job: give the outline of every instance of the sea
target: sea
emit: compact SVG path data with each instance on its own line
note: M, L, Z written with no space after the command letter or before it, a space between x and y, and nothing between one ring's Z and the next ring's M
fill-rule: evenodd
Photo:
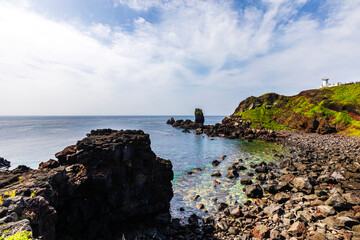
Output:
M205 135L196 135L192 133L183 133L182 129L174 128L165 122L172 116L20 116L1 116L0 121L0 156L11 162L11 169L21 165L26 165L34 169L38 167L39 163L55 158L56 153L84 138L91 130L96 129L110 128L119 130L124 129L140 129L149 134L151 141L151 147L157 156L171 160L173 165L174 177L173 184L174 196L171 202L171 216L184 219L192 214L202 215L206 212L216 212L216 205L222 202L230 203L246 201L246 197L239 179L254 170L248 165L255 163L276 161L274 153L287 154L287 150L283 147L274 143L257 141L247 142L237 139L212 138ZM244 165L248 167L248 171L240 172L240 178L233 180L225 178L227 167L233 162L243 158ZM205 116L205 124L213 124L221 122L224 116ZM214 160L220 160L223 155L227 156L216 168L210 163ZM218 178L210 177L215 170L221 171L222 177ZM174 116L175 119L189 119L194 120L192 116ZM194 168L201 168L194 173L189 174ZM200 205L204 205L204 209L199 209Z

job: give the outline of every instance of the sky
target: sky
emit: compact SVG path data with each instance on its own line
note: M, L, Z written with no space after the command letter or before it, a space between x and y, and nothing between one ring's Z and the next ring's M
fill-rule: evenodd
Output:
M287 95L294 95L303 90L319 88L322 77L328 77L330 83L360 81L360 0L167 0L0 0L0 115L191 115L196 107L203 108L205 115L230 115L241 101L250 96L259 96L269 91Z

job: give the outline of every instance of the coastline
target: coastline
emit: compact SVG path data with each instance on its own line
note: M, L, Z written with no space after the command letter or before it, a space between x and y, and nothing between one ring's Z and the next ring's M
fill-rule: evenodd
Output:
M271 134L279 134L278 142L290 148L292 156L287 158L279 157L278 166L270 164L254 164L250 165L256 173L247 179L236 177L236 171L248 171L244 169L241 170L242 162L233 163L228 166L228 171L235 175L233 181L241 181L244 185L245 192L250 200L243 202L235 202L229 205L222 202L217 203L218 212L214 214L209 214L202 218L195 215L190 216L187 224L181 225L179 219L173 219L170 223L158 222L153 225L141 229L135 228L126 239L137 237L141 239L295 239L359 239L360 201L360 138L338 135L323 135L304 133L271 131ZM260 179L260 183L252 184L252 179ZM198 207L206 211L207 205Z
M262 139L272 133L273 139L290 148L293 156L280 160L278 164L281 169L280 173L276 171L274 166L262 164L252 166L257 173L256 179L261 179L260 183L253 184L252 178L246 177L239 180L245 185L244 190L251 201L233 204L219 203L217 213L202 219L210 234L206 238L227 239L360 239L360 138L336 134L321 135L316 133L309 133L290 131L274 131L249 129L246 123L242 126L227 125L226 118L223 123L213 126L195 126L195 134L206 134L210 137L215 136L234 138L251 133L251 139ZM229 165L227 177L232 176L236 179L239 174L233 174L239 171L237 163ZM193 124L189 121L175 121L172 126L188 129ZM233 134L237 127L237 137Z

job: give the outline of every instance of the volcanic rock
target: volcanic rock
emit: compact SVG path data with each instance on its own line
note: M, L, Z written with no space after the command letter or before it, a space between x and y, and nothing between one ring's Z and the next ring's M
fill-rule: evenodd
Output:
M46 240L55 239L114 239L135 228L142 222L153 222L156 217L164 213L169 216L170 201L173 195L171 182L173 175L171 162L157 157L151 150L149 135L141 131L117 131L109 129L93 131L75 145L68 147L56 154L59 162L52 160L41 164L39 170L34 170L24 167L0 173L0 194L3 198L2 211L6 216L16 213L16 221L10 221L13 225L6 224L1 230L17 231L21 229L31 230L27 227L30 223L33 237ZM24 227L18 228L19 224Z
M294 186L296 188L300 191L310 194L312 192L313 188L313 187L309 178L304 176L300 176L302 177L297 177L291 182Z
M11 166L10 161L7 160L1 157L0 158L0 171L4 171L6 170Z
M245 187L245 194L248 196L246 197L253 198L261 198L263 195L263 190L259 184L254 184L256 185L249 185Z
M257 239L264 239L270 237L268 236L269 234L269 228L265 225L259 225L255 227L252 231L253 236Z
M221 163L217 160L214 160L212 163L213 167L214 165L215 167L219 165Z
M195 123L202 124L204 124L204 117L202 109L196 108L195 111Z
M171 124L171 125L175 122L174 117L171 117L171 118L167 120L167 124Z
M243 179L242 177L240 181L242 185L251 185L253 183L251 179L249 178L251 177L243 177Z
M296 223L292 224L288 230L288 233L292 236L299 238L305 238L307 232L307 228L305 227L304 223L300 222L294 222Z

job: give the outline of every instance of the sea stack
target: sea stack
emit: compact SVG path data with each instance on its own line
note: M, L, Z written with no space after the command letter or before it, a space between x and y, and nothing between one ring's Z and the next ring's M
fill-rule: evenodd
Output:
M202 109L198 108L196 108L195 111L195 123L204 124L204 117Z

